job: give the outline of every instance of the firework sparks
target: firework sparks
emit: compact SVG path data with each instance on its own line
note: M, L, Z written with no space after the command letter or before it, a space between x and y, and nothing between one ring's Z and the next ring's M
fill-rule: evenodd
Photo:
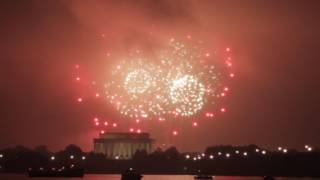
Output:
M114 69L112 73L113 80L109 82L105 85L107 97L112 104L114 104L119 112L124 115L133 118L146 118L152 115L161 115L163 112L163 106L161 101L163 93L160 93L161 89L159 85L156 73L159 73L158 67L145 63L146 60L140 58L124 61L118 65Z
M205 88L203 84L198 81L195 77L188 75L183 76L183 77L173 80L169 87L169 96L171 101L174 106L175 104L175 111L179 114L183 116L190 116L196 113L200 110L201 110L204 104L204 100Z
M125 79L124 83L124 87L128 93L137 94L141 94L143 93L151 86L153 79L149 72L143 69L138 69L131 72L129 72Z
M229 94L229 87L225 86L226 78L234 78L234 72L229 69L233 67L233 64L230 55L231 48L224 49L227 54L227 57L218 56L215 49L211 50L203 46L203 42L193 43L188 35L188 43L180 42L174 39L170 39L167 45L158 49L151 61L150 57L144 57L143 51L139 50L135 50L129 53L127 57L122 59L119 63L114 65L111 71L110 79L106 79L104 86L105 94L94 91L94 97L106 97L108 100L121 114L134 120L136 128L128 127L130 133L140 133L143 131L139 128L145 119L153 119L160 122L170 119L175 118L187 119L197 115L203 114L208 118L213 118L215 113L212 108L219 112L226 113L226 108L219 105L220 98ZM190 121L193 127L198 127L198 122ZM95 119L94 124L99 127L100 123L98 119ZM110 127L115 128L119 125L111 122ZM106 128L108 125L108 121L101 124ZM96 81L91 84L98 88ZM207 110L209 106L210 112L200 113ZM177 135L178 131L174 130L172 134ZM78 98L78 102L82 102L83 98ZM80 77L77 76L75 80L80 81ZM76 65L75 69L79 69L80 65Z

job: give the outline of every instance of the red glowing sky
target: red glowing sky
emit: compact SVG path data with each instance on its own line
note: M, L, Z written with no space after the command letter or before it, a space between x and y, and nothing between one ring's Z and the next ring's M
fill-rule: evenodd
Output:
M76 63L100 73L113 62L107 62L105 57L109 50L116 50L120 52L137 45L154 46L145 35L151 28L158 39L166 37L192 35L204 37L206 41L213 42L223 47L230 46L234 57L234 65L237 75L230 86L232 95L226 98L227 113L204 126L199 121L199 127L194 132L179 134L175 140L163 134L156 128L150 132L159 142L168 141L184 150L204 149L206 145L225 144L256 144L270 148L280 145L289 147L302 148L305 143L320 147L319 128L320 86L318 82L319 70L320 25L319 21L320 13L318 1L292 1L287 0L279 2L263 1L177 1L163 0L159 1L143 0L135 2L122 0L100 1L45 1L41 0L25 1L1 1L0 6L1 29L0 66L0 148L20 144L28 146L44 144L55 150L71 143L80 145L84 150L92 149L92 138L98 136L90 121L94 110L108 115L108 119L121 119L120 115L104 101L86 104L80 107L76 105L75 97L78 87L74 82L72 69ZM83 76L92 79L100 76L89 71Z

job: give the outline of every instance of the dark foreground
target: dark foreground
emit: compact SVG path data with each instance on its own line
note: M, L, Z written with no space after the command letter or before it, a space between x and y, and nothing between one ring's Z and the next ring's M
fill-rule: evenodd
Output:
M141 179L144 180L194 180L193 176L187 175L143 175L145 176ZM38 180L70 180L70 178L30 178L25 174L0 174L0 179L3 180L29 180L33 179ZM72 180L120 180L120 175L118 174L112 174L108 175L104 174L87 174L82 178L72 178ZM215 176L213 180L262 180L262 177L235 177ZM282 177L279 177L275 179L278 180L320 180L320 178L296 178L292 177L286 178Z
M22 147L11 148L0 151L1 156L0 161L0 172L7 173L26 173L28 169L43 169L43 170L71 168L85 168L85 173L98 174L120 174L125 170L131 168L135 169L143 174L170 175L192 175L200 173L216 175L217 176L240 176L261 177L267 175L277 177L320 177L320 152L316 150L311 152L299 152L294 150L278 151L268 151L254 145L240 147L222 146L209 147L204 153L179 153L173 146L164 151L158 149L149 155L142 151L137 151L131 160L124 160L120 158L106 158L104 154L99 154L82 152L80 148L70 144L65 150L54 153L43 150L32 150Z
M71 169L55 170L57 169L51 170L35 170L29 169L27 172L28 176L31 177L83 177L84 175L84 169L78 168L73 168L75 169Z

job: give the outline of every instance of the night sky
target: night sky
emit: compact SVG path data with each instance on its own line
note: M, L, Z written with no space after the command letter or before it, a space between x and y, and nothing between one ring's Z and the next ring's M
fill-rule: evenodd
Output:
M164 142L176 145L183 151L192 150L203 150L207 145L228 144L238 145L255 144L269 148L280 146L302 149L305 144L320 146L320 32L320 1L291 0L273 1L215 1L149 0L131 1L127 0L93 1L4 0L0 4L0 148L21 144L30 147L43 144L56 151L71 143L76 144L86 150L92 150L92 138L99 136L91 124L92 110L102 111L110 119L119 119L123 118L106 102L92 103L79 107L75 99L80 91L73 78L73 66L79 64L88 68L87 77L94 76L99 77L104 69L108 69L110 58L106 60L105 55L107 51L116 49L120 51L136 44L145 44L145 33L153 29L157 37L168 36L201 35L207 41L213 41L220 46L232 46L236 75L231 85L232 93L225 101L228 106L228 112L194 131L180 135L176 141L159 132L156 126L149 132L159 142ZM106 38L100 38L103 33Z

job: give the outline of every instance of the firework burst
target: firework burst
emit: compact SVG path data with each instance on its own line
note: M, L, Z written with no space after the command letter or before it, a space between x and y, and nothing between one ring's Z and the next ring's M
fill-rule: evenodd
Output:
M115 104L120 113L133 118L141 118L165 116L172 114L187 117L192 116L200 112L207 103L215 104L220 94L219 90L223 87L221 81L225 78L223 64L217 57L201 50L201 44L191 45L187 45L173 39L171 39L165 49L159 51L156 57L157 61L152 61L142 58L125 60L121 63L116 65L112 73L112 80L106 84L106 94L111 103ZM226 64L230 65L231 61Z
M203 113L204 117L210 118L214 117L213 109L217 109L221 112L226 112L226 107L219 107L221 98L227 95L229 89L225 84L228 78L233 78L235 73L231 71L232 64L230 54L231 48L225 48L226 57L218 54L216 49L208 48L202 41L194 42L189 38L186 42L171 39L161 48L155 52L153 57L144 57L142 51L136 51L129 53L127 57L119 60L112 68L109 75L104 84L104 93L95 93L96 97L103 96L124 116L134 119L138 125L145 119L164 121L164 120L173 118L190 119L195 116L200 117ZM128 128L130 132L141 132L141 127L133 128ZM191 124L194 128L198 126L198 122L192 121ZM95 121L96 126L100 126L99 121ZM82 103L83 98L78 98L78 101ZM76 80L80 82L80 77L77 76ZM76 65L76 69L79 69L79 65ZM175 129L174 135L178 135ZM117 127L117 124L112 126Z
M136 59L135 58L123 61L114 68L112 72L112 80L105 84L106 92L107 97L111 103L115 105L117 110L122 114L131 118L146 118L152 115L159 115L163 110L161 105L161 101L158 101L159 96L154 97L154 93L158 91L158 85L156 73L158 72L157 67L146 63L144 59L140 58Z
M205 87L204 86L196 77L189 75L185 75L182 77L180 77L176 79L171 80L169 86L169 95L171 104L175 106L175 112L181 115L182 116L189 116L193 115L203 108L204 102Z

